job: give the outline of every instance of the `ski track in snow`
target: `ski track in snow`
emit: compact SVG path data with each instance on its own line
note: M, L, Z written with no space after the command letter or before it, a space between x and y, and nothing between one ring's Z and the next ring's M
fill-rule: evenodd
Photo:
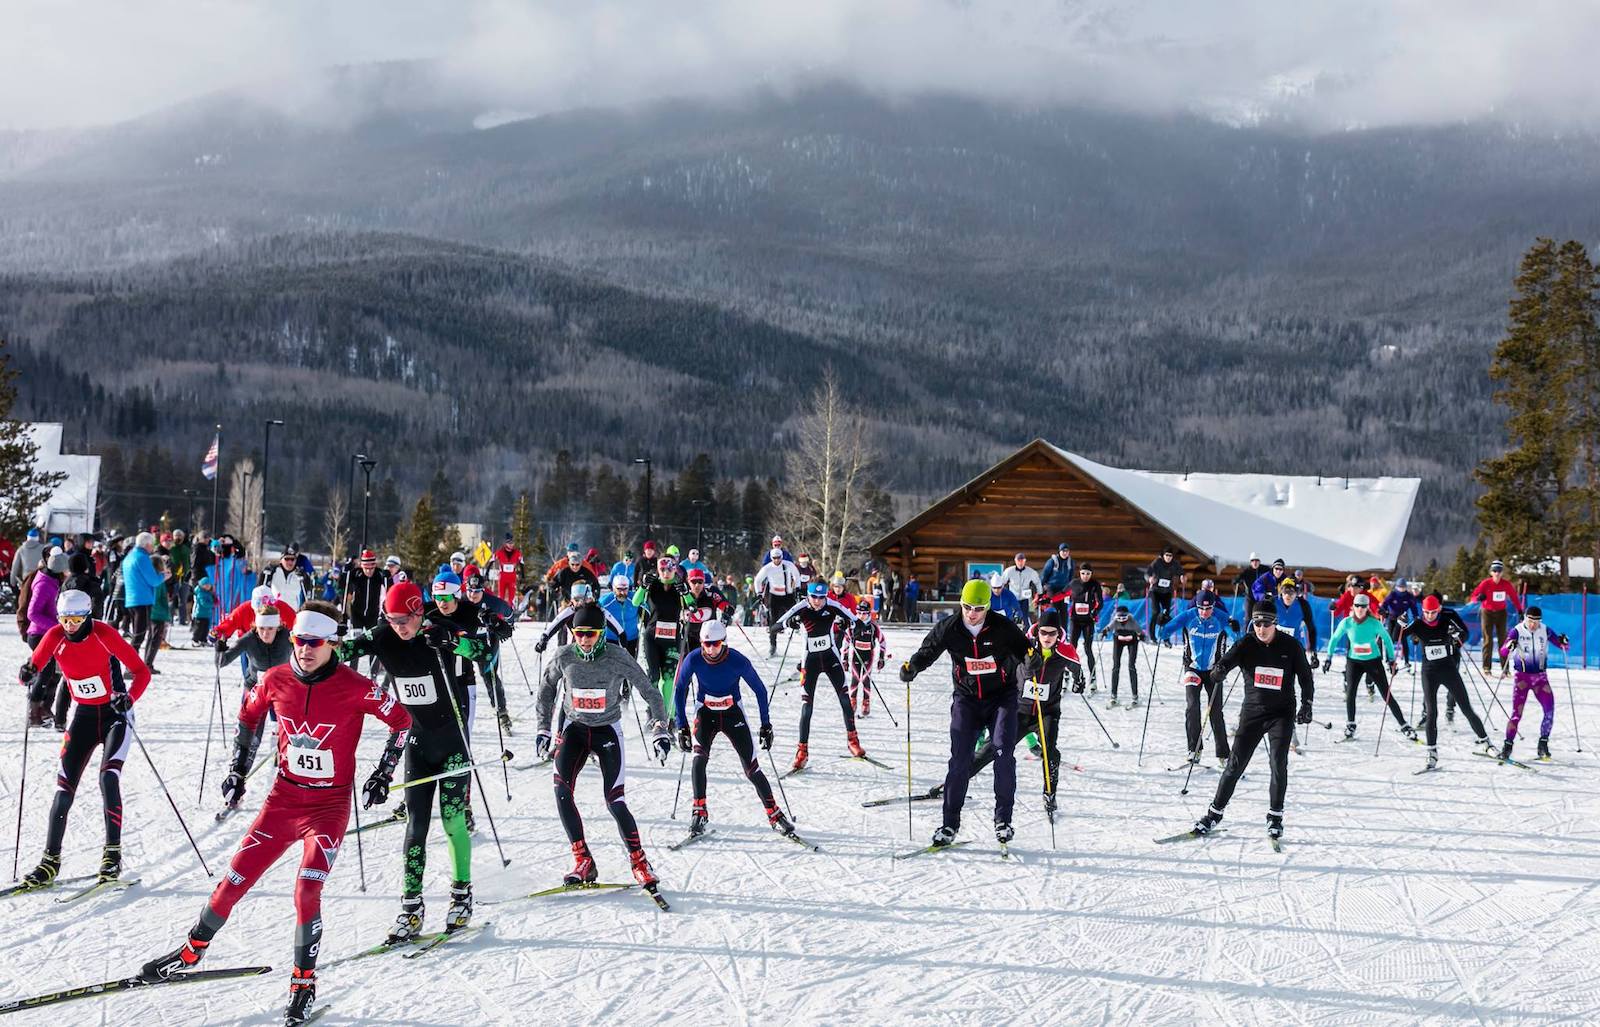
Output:
M1141 697L1155 700L1142 768L1136 764L1145 708L1106 710L1107 687L1090 699L1122 748L1114 752L1078 697L1064 697L1061 752L1084 770L1062 776L1054 850L1039 798L1043 768L1019 746L1014 862L1002 862L990 832L992 779L986 771L969 791L960 850L894 862L891 854L924 845L941 815L938 801L913 804L914 835L908 838L904 804L863 810L859 803L905 790L905 692L888 666L878 681L901 726L878 705L860 727L867 750L894 770L838 759L845 741L833 698L817 696L810 771L783 782L802 836L824 849L812 854L770 831L725 739L712 750L709 802L715 836L675 853L666 848L686 834L690 784L670 819L679 759L660 767L630 744L629 801L673 912L663 914L639 890L521 900L568 870L571 853L555 813L548 767L513 772L509 808L497 773L474 790L476 918L490 928L410 962L391 954L322 970L323 1024L658 1023L693 1017L707 1024L1055 1021L1110 1024L1584 1023L1599 1017L1600 759L1575 751L1565 677L1557 670L1556 761L1536 774L1473 757L1463 717L1440 733L1442 773L1415 777L1426 752L1387 725L1377 757L1372 748L1384 706L1357 697L1360 742L1335 746L1335 732L1301 728L1306 754L1292 757L1283 854L1272 852L1263 833L1268 771L1264 745L1239 786L1220 837L1156 847L1151 839L1185 829L1209 802L1217 774L1201 770L1182 797L1183 713L1176 652L1141 667ZM11 958L0 963L0 996L13 997L122 976L179 941L211 890L137 746L125 766L125 875L143 879L137 888L61 907L48 892L0 902ZM113 996L15 1016L13 1024L277 1024L292 956L294 846L242 902L209 951L207 967L272 963L268 977ZM220 730L213 736L205 799L196 796L214 685L210 651L171 650L138 709L140 731L214 872L221 874L271 782L266 768L252 780L243 811L215 825L226 758ZM398 908L400 826L362 835L368 890L360 892L355 841L348 836L324 896L323 964L380 941ZM942 660L913 686L913 776L919 790L941 781L948 752L948 671ZM37 861L54 784L57 735L31 734L19 870ZM86 772L68 828L62 876L92 873L102 844L95 758ZM592 767L579 778L579 802L602 881L632 879ZM0 772L9 859L21 765L21 702L15 692L0 731ZM447 903L448 856L435 824L426 887L428 930L437 929ZM777 769L792 757L800 693L791 681L773 698ZM507 744L523 763L533 752L532 702L514 661L507 695L521 718ZM1600 671L1573 674L1581 733L1600 744ZM1339 675L1317 673L1318 716L1343 722ZM9 621L0 631L0 664L16 667L26 654ZM363 776L383 745L382 727L369 721L360 750ZM512 865L500 867L481 806L487 797ZM1531 759L1539 708L1530 704L1517 754ZM910 653L921 632L890 627L891 652ZM495 739L490 705L480 697L476 739ZM229 713L239 701L239 673L221 674ZM522 624L516 641L531 672L533 631ZM779 665L763 653L754 657L764 676ZM1504 718L1491 701L1491 737Z

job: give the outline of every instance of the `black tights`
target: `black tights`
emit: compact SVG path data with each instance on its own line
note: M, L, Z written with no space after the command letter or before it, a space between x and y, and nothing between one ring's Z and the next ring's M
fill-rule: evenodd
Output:
M639 830L625 799L625 777L626 765L624 732L617 730L615 725L593 726L574 721L566 725L554 755L554 787L558 813L570 842L578 842L585 838L582 820L575 801L573 789L578 775L590 754L594 755L600 766L605 801L625 845L631 853L641 848Z

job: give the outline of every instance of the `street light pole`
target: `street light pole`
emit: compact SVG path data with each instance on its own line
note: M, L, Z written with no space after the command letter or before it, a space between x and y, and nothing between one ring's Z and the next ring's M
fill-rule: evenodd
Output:
M267 526L268 522L267 499L269 483L268 474L270 455L270 443L271 427L276 426L282 426L285 422L280 419L266 419L265 424L265 433L263 453L262 476L263 494L260 521L260 555L264 560L267 541Z
M368 458L364 454L352 454L347 489L347 499L345 511L345 527L348 535L353 524L353 483L357 462ZM334 557L338 559L338 553Z
M634 458L634 464L643 464L645 468L644 538L649 539L653 537L652 497L653 493L652 466L652 460L648 457Z
M368 518L370 503L370 475L377 461L371 458L363 456L359 463L364 475L364 498L361 537L361 550L365 550L367 546Z
M186 526L186 534L192 534L194 531L194 507L195 499L198 494L197 490L185 488L181 492L187 497L189 505L189 512L188 523Z
M691 505L695 508L696 516L696 549L700 551L702 560L704 560L703 531L703 512L705 508L713 505L712 501L701 499L691 500Z

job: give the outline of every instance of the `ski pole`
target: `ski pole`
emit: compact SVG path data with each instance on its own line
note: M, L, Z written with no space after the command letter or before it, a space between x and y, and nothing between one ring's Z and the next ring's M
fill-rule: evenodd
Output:
M519 666L519 671L523 677L529 695L533 696L535 693L530 680L526 674L525 667L520 657L520 653L514 644L511 647L515 658ZM542 662L542 654L540 656Z
M778 784L779 794L782 799L784 805L788 811L788 816L791 822L797 823L798 819L794 815L792 811L792 807L788 802L785 788L782 783L782 776L778 773L775 763L772 759L770 750L766 750L766 754L775 780Z
M1581 740L1578 733L1578 723L1570 678L1570 667L1566 663L1564 657L1564 669L1566 688L1569 698L1569 708L1572 712L1574 735L1578 753L1582 753Z
M208 713L208 729L202 764L197 801L204 803L206 777L209 761L209 750L212 738L212 730L215 724L214 714L220 716L221 696L220 680L221 660L221 653L215 655L215 688L212 707Z
M680 769L677 778L677 784L675 790L673 809L669 819L675 819L678 806L680 801L683 773L688 754L688 750L682 750L680 761Z
M1155 703L1156 683L1152 675L1147 693L1146 712L1141 733L1141 743L1136 766L1142 766L1142 761L1151 709Z
M480 763L471 763L464 766L415 779L406 781L392 786L391 790L402 789L472 772L481 767L491 766L513 759L513 754L509 752L503 752L498 760L485 761Z
M1380 730L1377 737L1373 755L1376 756L1381 745L1381 738L1389 713L1393 712L1390 706L1392 701L1391 694L1391 688L1392 682L1390 676L1385 672L1384 709L1380 724Z
M908 829L908 839L914 840L914 827L912 811L913 780L912 769L912 724L911 701L911 681L906 681L906 738L907 758L906 765Z
M490 662L483 669L485 688L488 692L493 706L493 699L496 693L490 678L491 672L498 678L500 646L496 642ZM504 728L501 722L500 712L497 708L494 713L500 750L503 754L507 751L504 742ZM512 801L509 785L509 760L501 759L501 761L507 803ZM503 702L503 680L499 685Z
M1217 697L1220 691L1220 686L1213 685L1209 702L1204 716L1197 732L1197 743L1194 749L1189 751L1188 766L1184 783L1180 791L1180 795L1187 795L1194 767L1198 762L1198 756L1204 745L1203 734L1210 725L1210 716L1216 705ZM1231 696L1231 686L1228 694Z
M783 685L783 668L794 637L794 631L791 629L788 633L783 653L780 657L780 661L777 673L773 679L774 686L778 687Z
M1089 701L1085 693L1078 693L1085 703L1091 715L1106 736L1113 749L1120 749L1120 744L1114 740L1093 708L1093 705Z
M898 728L898 721L894 717L892 711L872 677L868 676L866 679L867 684L877 696L881 707L890 718L893 725Z
M361 835L362 831L359 814L359 803L355 789L352 786L352 804L354 813L355 833L358 855L359 889L363 893L367 891L364 869L364 856Z
M1046 794L1053 798L1055 793L1052 783L1050 763L1050 743L1045 731L1042 713L1042 703L1035 699L1035 708L1042 755L1044 780ZM1046 815L1050 825L1053 851L1056 847L1054 813L1051 809Z
M635 713L636 721L641 737L641 742L644 752L648 753L650 748L648 741L646 738L642 722L642 718L637 705L630 701L629 705Z
M135 729L131 717L126 720L127 728L143 753L187 838L208 877L213 876L188 827L182 816L139 734Z
M22 825L26 779L27 759L29 739L31 730L31 715L25 720L24 741L22 753L22 764L21 777L18 790L16 832L13 857L13 881L18 880L18 860L20 852L20 834Z

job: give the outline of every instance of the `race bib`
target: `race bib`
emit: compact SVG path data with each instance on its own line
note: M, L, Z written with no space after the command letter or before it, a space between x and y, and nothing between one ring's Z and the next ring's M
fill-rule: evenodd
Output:
M1449 646L1442 644L1429 644L1424 647L1424 653L1427 660L1442 660L1448 658L1449 654Z
M729 709L733 707L735 701L732 695L724 696L706 696L701 705L706 709L716 711L721 711Z
M502 564L502 573L510 574L515 573L516 567L514 564Z
M1277 690L1282 690L1285 672L1281 669L1269 667L1258 667L1254 673L1254 684L1258 689Z
M1022 683L1022 699L1038 702L1048 702L1050 690L1049 685L1042 681L1029 679Z
M1188 687L1200 687L1202 683L1200 675L1194 672L1186 672L1183 676L1183 684Z
M658 622L654 625L654 638L670 640L677 638L677 622Z
M1351 653L1353 657L1362 658L1370 657L1373 652L1373 646L1369 643L1352 643L1351 648Z
M1492 601L1499 603L1503 603L1506 601L1507 593L1502 590L1492 592Z
M860 651L869 652L874 648L874 642L858 640L855 643L855 648Z
M1171 580L1167 578L1159 578L1156 583L1158 588L1162 589L1166 589L1170 588Z
M429 705L438 700L434 680L430 675L425 676L406 678L395 677L395 683L400 701L406 705Z
M572 707L575 712L601 713L605 711L607 707L608 692L606 688L573 688L570 693Z
M73 697L78 700L87 700L100 699L107 696L108 691L103 679L97 677L82 679L69 679L69 689Z
M333 755L331 751L298 745L291 742L285 753L285 762L288 773L294 778L311 781L330 781L334 774Z
M972 675L978 675L991 674L997 672L997 662L992 658L967 657L965 660L967 672Z
M1090 604L1084 602L1074 603L1074 613L1079 616L1087 616L1090 612Z
M825 635L819 636L808 636L806 642L806 651L814 653L825 651L831 648L831 640L829 636Z

